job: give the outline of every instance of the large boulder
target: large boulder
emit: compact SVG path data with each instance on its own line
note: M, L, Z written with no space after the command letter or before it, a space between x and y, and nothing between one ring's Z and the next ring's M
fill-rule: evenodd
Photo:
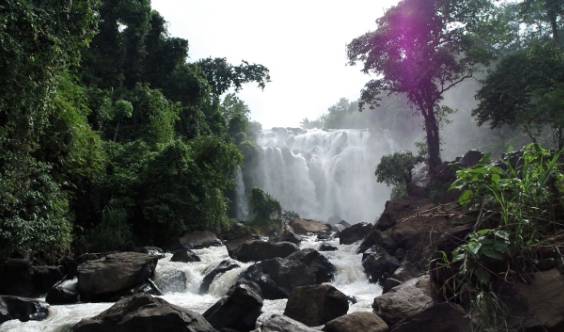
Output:
M171 304L160 298L153 297L145 294L140 294L125 298L117 302L110 308L96 316L88 319L83 319L71 329L75 332L104 332L108 331L119 332L152 332L156 331L183 332L218 332L199 314L191 311Z
M346 314L349 308L349 304L347 296L329 284L324 284L320 285L316 285L297 287L295 288L288 299L284 313L287 316L303 323L309 326L318 326L338 317Z
M14 296L2 295L4 296L0 296L0 324L6 321L16 319L25 322L31 320L35 320L39 321L47 318L49 313L48 306L46 303L33 299Z
M317 235L322 234L327 234L331 233L331 226L327 224L315 220L307 219L298 219L291 220L288 224L294 233L301 235L308 235L313 234Z
M459 305L447 303L438 303L430 306L404 320L399 322L392 327L391 332L411 332L415 331L420 332L468 332L472 331L471 322L466 316L464 311Z
M26 259L7 259L0 267L0 275L2 279L0 283L0 294L4 294L22 296L33 296L38 294L35 294L33 279L33 270L31 262Z
M293 231L288 225L284 225L284 226L281 233L276 239L277 242L289 242L293 243L297 245L302 241L301 237L295 233Z
M184 263L193 262L197 262L202 260L191 250L183 249L174 252L170 260L172 262L186 262Z
M36 294L43 294L47 293L50 288L64 277L63 269L61 266L41 265L37 265L32 268L33 272L32 277L34 288Z
M222 243L217 236L217 235L212 232L208 231L196 231L187 233L178 239L178 243L181 248L190 249L194 249L203 248L211 246L218 246L222 245Z
M309 327L286 316L274 314L262 323L262 325L252 332L319 332L319 330Z
M255 329L257 319L260 315L263 304L263 299L250 287L244 284L239 284L231 288L227 295L218 301L204 313L204 317L217 329L230 329L238 331L249 331Z
M240 265L230 260L224 260L221 262L209 272L205 275L203 279L199 289L200 293L207 293L211 284L216 277L226 272L236 268L240 268Z
M243 262L258 261L279 257L280 258L286 257L291 254L299 250L299 249L294 243L288 242L279 242L275 243L258 240L252 240L247 242L246 242L233 250L229 251L229 255L233 258Z
M76 278L75 279L65 280L60 281L51 287L47 294L46 298L46 302L52 305L56 305L69 304L77 303L80 299L78 289L78 282Z
M382 318L385 322L391 326L400 321L408 318L422 312L433 305L431 286L430 281L428 276L421 277L412 279L395 287L390 291L374 299L373 308L376 314Z
M240 282L247 282L255 284L259 287L263 297L267 299L278 299L288 297L291 292L295 287L309 285L313 285L328 282L332 279L335 272L335 267L322 255L314 249L303 249L292 254L285 258L276 258L262 261L251 266L240 276Z
M363 223L358 223L351 226L341 231L338 235L340 244L351 244L364 239L368 233L373 229L373 225L367 223L361 222Z
M89 260L79 265L77 270L78 276L78 289L81 296L81 300L92 301L104 301L113 300L121 296L129 290L144 284L153 276L158 259L158 257L146 254L134 252L121 252L107 255L99 259Z
M339 317L328 322L323 329L323 331L328 332L389 332L389 327L382 319L372 312L355 312L350 314Z
M334 251L338 250L338 248L326 242L323 242L319 247L319 251Z
M383 282L387 278L391 276L400 265L400 262L394 257L382 250L369 250L363 254L362 259L362 263L364 270L368 277L371 282Z

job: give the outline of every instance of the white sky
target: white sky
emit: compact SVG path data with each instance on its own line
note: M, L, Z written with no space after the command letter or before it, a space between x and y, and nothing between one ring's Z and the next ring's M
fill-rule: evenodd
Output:
M342 97L357 99L361 88L369 77L360 72L360 68L347 65L346 46L352 39L375 28L375 19L398 0L289 0L283 1L259 0L153 0L152 5L167 21L170 35L188 39L190 48L189 53L191 62L206 57L226 57L230 63L237 64L242 60L263 64L269 68L272 82L262 90L249 83L240 93L240 97L250 106L252 119L259 122L266 128L277 126L298 126L303 117L316 118Z

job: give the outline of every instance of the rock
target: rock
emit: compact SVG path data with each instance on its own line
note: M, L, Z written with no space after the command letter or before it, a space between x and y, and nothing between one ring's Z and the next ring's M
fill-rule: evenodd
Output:
M99 259L89 260L83 263L78 266L78 289L82 300L91 301L106 301L114 299L122 295L119 294L146 283L153 275L159 257L133 252L121 252L107 255Z
M279 237L277 237L276 242L289 242L293 243L297 245L301 242L301 237L296 234L292 231L292 230L288 225L284 225L282 232Z
M389 277L385 279L382 284L382 292L385 293L389 292L391 289L401 284L403 282L393 277Z
M330 281L333 277L336 268L322 255L314 249L302 249L285 258L276 258L262 261L251 266L240 276L240 282L251 282L256 284L260 288L263 298L270 299L275 299L286 298L296 286L314 285Z
M364 253L362 257L362 263L364 270L368 277L371 282L381 282L392 275L396 269L400 266L400 262L394 257L382 251L377 252L371 250Z
M287 316L303 323L309 326L316 326L321 325L333 319L346 314L349 308L348 297L334 287L328 284L316 285L297 287L294 289L288 299L284 313Z
M143 294L140 294L125 298L117 302L110 308L96 316L91 318L82 320L71 329L75 332L104 332L108 331L119 332L142 332L165 331L192 332L217 332L201 315L189 310L173 305L162 299Z
M234 250L229 252L229 255L233 258L243 262L258 261L279 257L280 258L286 257L291 254L299 250L297 246L293 243L287 242L281 242L275 243L258 240L253 240L244 243Z
M154 246L141 246L143 247L138 247L133 250L133 251L150 255L157 256L159 257L159 259L165 258L165 252L162 248Z
M373 225L366 223L357 223L341 231L338 235L340 244L351 244L364 239L367 234L373 229Z
M17 259L14 258L8 259L0 266L0 275L2 279L0 283L0 294L23 296L35 296L33 277L33 271L31 262L26 259Z
M376 314L382 318L388 325L392 326L396 323L402 320L413 316L423 311L428 308L433 304L433 300L431 296L431 290L430 281L428 275L423 277L412 279L400 285L393 288L388 292L374 299L373 308Z
M351 224L350 224L344 220L340 220L340 221L332 225L333 230L337 232L339 232L351 226Z
M329 244L325 242L324 242L320 245L319 250L320 251L334 251L338 250L338 248Z
M60 281L53 286L51 288L48 292L46 298L46 302L52 305L73 304L79 302L78 283L77 279L75 278L73 279Z
M331 231L331 226L318 221L313 220L309 219L299 219L299 218L289 222L288 225L290 226L294 233L301 235L316 234L314 235L325 234L329 234Z
M384 210L380 217L376 223L376 228L383 231L392 227L396 225L399 221L408 216L415 210L421 206L425 205L430 203L430 201L425 199L415 199L409 197L405 198L401 198L392 200L386 202Z
M319 330L311 328L303 324L288 317L281 315L275 314L270 316L266 321L262 323L260 327L252 332L319 332Z
M339 317L328 322L322 331L329 332L389 332L389 327L382 319L372 312L356 312L343 316Z
M197 254L190 250L179 250L175 252L174 251L173 255L170 260L172 262L186 262L184 263L193 262L197 262L202 260L197 256Z
M31 320L41 321L48 317L49 311L46 303L33 299L22 297L3 295L0 298L0 324L6 321L16 319L25 322Z
M36 294L43 294L47 293L50 288L56 283L61 280L64 276L61 266L54 266L43 265L39 266L32 266L32 278L34 286L34 290Z
M458 163L463 168L469 168L474 166L478 164L483 157L484 155L483 153L477 150L471 150L466 153Z
M515 312L513 319L513 325L522 327L527 331L546 331L551 332L564 331L564 296L564 278L560 272L556 269L534 273L530 284L519 283L514 285L515 290L515 294L510 297L507 302L511 305L519 305L524 308L523 313L519 313L514 308L510 307L511 312Z
M438 304L434 304L398 323L392 327L391 332L411 332L415 331L420 332L468 332L472 331L471 322L465 315L464 311L459 305L447 303L440 303Z
M186 274L181 270L164 270L159 272L155 277L155 283L158 288L161 292L166 293L182 292L186 290L186 285L187 281Z
M371 248L381 248L388 252L392 253L396 251L398 247L398 245L390 235L377 229L373 229L361 243L357 252L362 253Z
M263 299L250 287L244 284L238 284L231 289L227 294L204 313L204 317L217 329L232 329L238 331L249 331L255 329L257 319L260 315L263 304Z
M240 265L230 260L223 260L213 269L205 275L200 286L200 293L206 293L209 291L209 287L215 278L220 275L230 270L240 267Z
M217 236L213 233L209 231L194 231L196 232L185 233L182 237L178 239L178 242L182 248L189 249L194 249L203 248L211 246L221 246L222 243Z

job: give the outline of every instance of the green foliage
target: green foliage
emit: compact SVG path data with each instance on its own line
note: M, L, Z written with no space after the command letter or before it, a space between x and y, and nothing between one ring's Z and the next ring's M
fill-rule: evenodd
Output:
M106 206L102 212L102 221L88 232L85 236L85 243L87 251L98 252L102 252L120 249L126 249L133 244L133 235L128 222L127 209L120 207L114 207L110 206Z
M410 152L406 152L402 153L395 153L391 155L387 155L382 157L380 162L377 167L375 173L378 182L384 183L389 186L393 186L393 191L392 196L397 197L405 196L407 193L407 188L410 184L412 179L412 170L416 164L420 161L420 158L416 157Z
M445 253L443 259L446 264L456 272L449 282L455 294L462 302L469 302L473 309L483 316L482 320L493 326L493 332L498 324L503 324L503 304L496 300L496 292L502 283L534 270L535 254L538 247L545 246L546 237L562 227L558 221L559 193L553 184L564 179L564 170L559 153L554 153L537 145L532 144L525 147L522 152L511 155L499 165L492 164L487 157L476 167L457 171L457 179L451 187L462 191L459 201L463 206L479 208L475 229L466 243L455 249L451 254ZM488 314L486 309L497 310Z
M275 222L278 223L282 215L282 209L280 203L267 193L258 188L253 188L251 191L250 200L250 204L252 219L253 223L258 224L267 224Z
M252 64L243 60L241 65L235 66L229 64L225 58L207 58L199 61L197 64L202 70L211 87L212 93L218 97L233 87L237 91L241 88L243 84L250 82L256 82L260 88L264 88L266 83L270 81L269 71L265 66L258 64Z
M28 155L4 151L0 157L0 227L0 257L5 257L13 253L28 254L40 254L55 260L70 249L72 226L70 222L67 197L62 191L60 187L49 174L50 170L46 164L38 161Z

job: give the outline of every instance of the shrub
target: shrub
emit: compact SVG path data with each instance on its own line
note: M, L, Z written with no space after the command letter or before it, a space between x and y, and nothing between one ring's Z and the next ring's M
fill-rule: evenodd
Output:
M393 186L392 197L401 197L407 195L407 186L411 183L412 177L411 171L418 162L420 158L416 157L410 152L406 152L404 153L395 153L391 155L383 156L376 169L375 173L378 182L384 183L389 186Z

